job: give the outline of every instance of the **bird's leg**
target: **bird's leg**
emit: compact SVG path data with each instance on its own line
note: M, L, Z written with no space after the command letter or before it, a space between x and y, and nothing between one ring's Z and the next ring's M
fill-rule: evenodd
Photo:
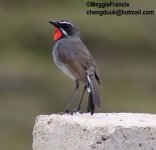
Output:
M85 86L84 85L84 89L79 103L78 108L71 111L68 113L72 113L72 114L77 112L82 113L84 113L80 111L80 107L82 102L85 91L87 87Z
M79 87L79 83L78 80L75 80L75 84L76 86L74 91L72 95L68 101L68 103L65 110L65 113L70 113L72 111L69 111L69 108L74 98L74 97L76 94Z
M84 88L80 101L78 106L77 111L80 111L80 107L83 99L84 94L86 90L86 86L84 86Z

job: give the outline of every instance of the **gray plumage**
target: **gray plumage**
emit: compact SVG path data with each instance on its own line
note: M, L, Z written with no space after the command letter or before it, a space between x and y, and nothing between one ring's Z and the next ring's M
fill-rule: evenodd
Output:
M90 93L90 97L91 99L89 103L91 103L88 105L92 105L93 105L93 108L87 109L93 114L94 110L94 105L97 107L100 107L100 100L99 85L100 83L99 78L99 74L94 60L86 47L81 40L78 33L76 31L72 36L68 35L65 36L65 38L61 38L55 42L53 49L53 56L55 64L67 75L75 81L81 81L85 84L88 89L88 90Z

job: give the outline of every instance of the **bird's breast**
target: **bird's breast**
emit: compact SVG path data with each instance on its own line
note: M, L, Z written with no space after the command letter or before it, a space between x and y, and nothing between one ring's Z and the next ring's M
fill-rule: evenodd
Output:
M64 74L68 76L72 79L75 80L76 78L71 72L67 66L67 65L62 62L60 57L58 51L57 47L54 47L53 52L53 58L56 65Z

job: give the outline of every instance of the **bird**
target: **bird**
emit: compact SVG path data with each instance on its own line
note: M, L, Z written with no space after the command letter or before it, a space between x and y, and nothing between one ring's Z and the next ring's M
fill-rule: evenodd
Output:
M54 29L54 44L52 48L52 53L54 61L56 65L62 72L68 76L73 80L75 84L75 88L71 96L65 109L64 113L68 113L72 114L75 112L80 112L80 109L83 98L84 95L86 90L87 90L89 94L88 101L87 112L91 113L92 116L96 108L100 108L100 85L99 72L92 56L87 48L80 38L80 35L74 24L73 24L67 20L61 20L59 21L51 20L51 18L48 22L53 25ZM77 109L73 110L69 110L70 107L79 87L79 81L80 83L81 81L84 86L83 92L78 106Z

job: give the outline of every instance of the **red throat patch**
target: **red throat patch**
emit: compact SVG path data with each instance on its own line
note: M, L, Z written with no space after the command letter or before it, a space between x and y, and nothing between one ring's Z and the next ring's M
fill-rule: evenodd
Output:
M56 27L54 27L54 33L55 31L54 36L54 41L59 40L57 39L61 38L62 34L60 30Z

